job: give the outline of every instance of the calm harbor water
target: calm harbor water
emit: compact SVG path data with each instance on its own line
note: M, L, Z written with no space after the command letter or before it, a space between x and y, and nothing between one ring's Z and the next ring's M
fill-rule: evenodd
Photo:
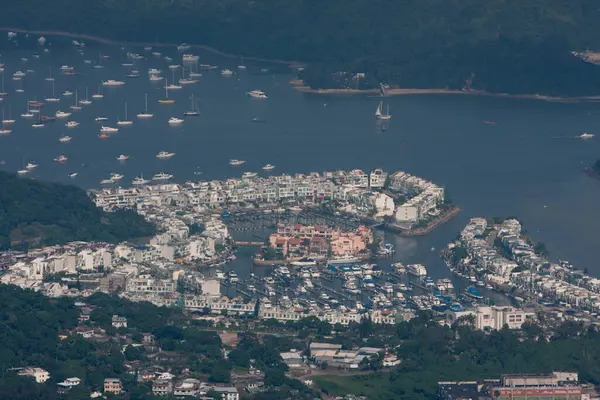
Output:
M396 245L398 262L425 264L434 279L449 274L436 252L454 238L471 216L518 216L535 241L545 241L552 257L565 259L600 276L597 258L600 182L586 176L581 169L600 156L600 137L585 141L574 138L583 132L595 132L600 123L600 106L596 104L556 103L519 99L442 95L399 96L384 99L394 117L385 131L373 119L379 98L356 96L321 96L296 92L287 82L294 77L289 73L261 73L260 69L271 66L248 64L248 70L237 71L239 60L221 59L195 51L201 61L236 71L233 77L224 77L217 71L204 71L198 83L170 93L176 103L164 106L156 101L164 96L164 83L149 82L146 70L158 67L171 83L172 75L167 62L139 48L122 50L116 47L89 46L83 56L70 46L54 46L48 54L33 46L26 49L5 43L1 46L6 96L0 106L16 120L12 134L0 138L0 168L14 172L31 160L40 165L31 175L36 178L75 184L87 189L96 187L114 171L125 175L124 183L141 174L148 178L158 172L172 173L177 183L192 179L217 179L239 176L244 171L259 171L267 162L276 166L274 174L360 168L367 170L380 167L392 172L401 169L447 187L448 195L464 210L458 217L425 237L408 238L388 234L387 239ZM32 121L21 118L28 100L50 96L53 84L45 79L52 71L57 96L65 90L78 91L80 99L97 91L99 82L109 79L126 80L125 87L100 87L106 97L74 113L70 119L81 123L77 128L66 128L62 119L38 129L31 128ZM125 102L134 125L120 128L110 139L100 141L96 116L110 117L107 124L114 127L118 118L124 118ZM190 95L195 94L201 116L187 119L181 126L169 126L166 121L190 108ZM142 77L127 79L126 50L145 54L146 60L135 61ZM41 114L52 115L59 109L67 112L75 97L63 97L59 104L46 104ZM152 120L136 121L135 114L144 110L144 94L147 92ZM247 98L246 90L263 89L270 97L266 101ZM67 64L76 67L77 76L60 76L58 67ZM167 162L154 157L161 149L177 153ZM32 69L22 81L12 81L13 71ZM175 49L157 49L179 64L180 59ZM111 56L102 69L93 68L100 54ZM241 167L230 167L227 161L234 158L248 161ZM62 153L70 158L65 164L56 164L52 160ZM57 138L66 134L74 137L70 143L59 143ZM250 269L242 256L233 266ZM121 164L115 158L122 153L131 157ZM253 117L264 119L267 123L251 123ZM35 50L41 54L39 60L31 57ZM79 172L75 180L68 177L71 172ZM21 84L25 93L14 93ZM176 70L175 79L181 78L181 70Z

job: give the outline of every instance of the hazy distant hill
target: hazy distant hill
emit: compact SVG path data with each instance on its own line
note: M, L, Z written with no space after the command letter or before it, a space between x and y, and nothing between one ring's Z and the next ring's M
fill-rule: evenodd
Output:
M573 49L600 48L600 4L595 0L295 0L284 1L262 0L63 0L5 2L0 13L0 26L71 31L121 39L205 44L232 53L310 62L313 67L308 79L315 85L331 85L326 76L337 69L371 73L367 85L383 80L406 87L462 87L466 79L474 74L473 87L496 91L560 94L600 94L598 69L582 63L567 53Z
M32 244L51 244L77 240L114 242L154 234L155 227L133 211L121 211L113 213L105 213L90 200L85 191L77 187L28 179L18 177L14 174L0 171L0 250L9 247L10 241L25 242Z

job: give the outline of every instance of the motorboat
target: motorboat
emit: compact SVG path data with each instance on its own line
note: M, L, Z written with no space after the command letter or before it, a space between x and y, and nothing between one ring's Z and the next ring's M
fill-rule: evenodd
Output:
M186 43L183 43L179 45L178 44L177 49L178 51L182 51L187 50L191 48L191 46Z
M153 176L152 180L168 180L174 177L173 176L173 175L165 173L158 173Z
M113 133L118 131L118 128L103 126L102 125L100 131L104 133Z
M105 133L100 133L98 136L98 138L103 139L107 139L111 136Z
M222 70L221 71L221 75L224 76L231 76L233 75L233 71L232 71L228 69L224 69Z
M238 166L243 164L246 162L243 160L231 159L229 162L230 165L234 166Z
M96 117L95 120L97 122L106 121L109 119L106 117Z
M142 185L146 184L150 182L149 180L145 180L142 175L142 177L136 177L132 180L132 184L135 185Z
M64 125L67 127L71 128L79 126L79 123L75 121L69 121Z
M314 266L316 265L316 261L314 259L305 257L291 263L292 266Z
M361 261L361 259L357 257L350 255L345 255L335 258L327 260L329 264L347 264L359 262Z
M105 179L101 181L100 180L100 184L104 185L105 184L111 184L115 183L115 181L111 179Z
M125 85L125 83L124 81L112 80L106 80L108 81L103 81L102 84L104 86L121 86Z
M35 123L30 126L33 128L41 128L45 127L45 124L41 123Z
M74 67L73 67L66 65L62 65L60 68L61 71L70 71L74 70Z
M114 181L118 181L122 179L124 176L124 175L116 173L112 173L110 177L110 179Z
M265 92L264 92L260 90L254 90L247 92L247 95L252 98L261 99L267 99L268 97Z
M67 96L72 96L74 93L70 91L66 90L68 91L63 92L62 95L62 96L69 97Z
M156 156L156 158L162 159L166 159L174 156L175 154L175 153L163 151L160 151Z
M152 81L160 81L164 79L165 78L157 75L150 75L149 80Z
M253 178L257 176L257 173L255 172L245 172L242 174L242 178L248 179Z
M116 159L120 161L124 161L130 158L129 157L129 156L121 154L122 155L119 155Z
M273 170L275 167L275 166L270 164L267 164L261 168L264 170L267 171Z
M59 138L59 142L64 143L66 143L72 140L72 137L68 136L63 136Z
M33 163L32 164L31 162L27 164L25 168L28 170L31 170L37 168L38 166L37 164Z
M17 174L22 175L26 174L30 172L30 170L24 169L20 169L22 170L18 170L17 173Z
M58 118L67 118L73 114L69 112L64 112L59 110L55 113L55 117Z
M583 139L590 139L594 137L596 135L592 133L582 133L582 134L578 136L578 138Z
M172 118L169 118L168 123L171 125L176 125L181 124L185 121L184 120L179 118L174 117L170 117Z
M58 157L53 160L58 163L63 163L67 161L69 159L64 155L59 155Z
M75 172L68 175L70 178L75 178L78 174L79 173Z

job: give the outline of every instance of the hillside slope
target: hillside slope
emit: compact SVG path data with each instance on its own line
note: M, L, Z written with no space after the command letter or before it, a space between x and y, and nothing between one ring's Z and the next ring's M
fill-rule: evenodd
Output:
M30 244L52 244L76 240L115 242L137 237L154 234L154 227L133 211L122 211L106 214L89 199L85 191L77 187L20 178L10 173L0 172L0 249L8 248L11 242L26 242Z
M312 76L342 69L371 73L373 81L365 83L372 86L380 79L404 87L462 87L465 80L474 74L473 86L480 89L518 93L535 92L560 95L600 94L600 87L595 82L598 72L568 54L568 50L600 48L600 8L595 0L486 0L295 0L280 2L269 0L88 0L55 0L51 4L41 0L7 3L0 17L0 26L77 32L131 41L187 42L212 46L231 53L308 62L313 66ZM333 84L321 79L321 85Z

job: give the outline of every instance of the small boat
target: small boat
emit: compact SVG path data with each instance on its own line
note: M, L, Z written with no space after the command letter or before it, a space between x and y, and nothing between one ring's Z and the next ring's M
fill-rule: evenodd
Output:
M173 99L169 99L168 96L168 86L166 80L165 83L165 97L164 99L160 99L157 101L161 104L173 104L175 101Z
M129 125L133 124L133 121L127 120L127 103L125 103L125 120L121 120L117 121L117 125Z
M67 161L68 159L67 157L63 155L59 155L58 157L53 160L58 163L63 163Z
M167 180L173 178L173 175L164 173L158 173L153 176L152 180Z
M194 95L195 94L192 94L191 99L191 109L186 111L184 111L183 115L186 116L199 116L200 112L199 114L198 108L195 102Z
M260 90L253 90L246 93L249 97L257 99L268 99L268 97L265 92L264 92Z
M105 184L111 184L115 183L115 181L111 179L105 179L100 181L100 184L104 185Z
M68 91L63 92L62 95L63 96L67 96L65 97L71 96L75 93L72 92L67 90Z
M291 263L292 266L314 266L316 265L316 261L310 258L306 258L306 257Z
M375 113L376 118L379 120L389 120L391 119L391 115L389 113L389 103L387 107L387 112L384 114L382 110L383 108L383 102L380 102Z
M233 75L233 71L232 71L228 69L224 69L222 70L221 71L221 75L224 76L228 77Z
M590 139L594 137L596 135L592 133L582 133L582 134L578 136L578 138L583 139Z
M121 154L121 155L116 158L116 159L120 161L124 161L130 158L129 157L129 156Z
M64 112L59 110L55 113L55 117L58 118L67 118L73 114L69 112Z
M78 174L79 173L75 172L68 175L70 178L75 178Z
M111 136L105 133L102 133L97 136L101 139L106 139L110 137Z
M37 164L33 163L32 164L31 162L27 164L25 168L28 170L31 170L37 168L38 166Z
M116 173L112 173L110 179L114 181L118 181L122 179L124 176L120 174Z
M183 62L195 62L199 60L199 56L198 55L188 54L183 54L182 59Z
M101 126L101 130L99 130L103 133L110 133L117 132L118 130L118 128L109 127L105 126Z
M275 168L275 166L270 164L268 164L262 167L262 169L266 171L269 171Z
M72 139L72 137L66 135L64 136L63 136L59 138L59 142L64 143L70 142Z
M103 81L102 84L104 86L121 86L125 85L125 83L124 81L110 80L106 80L108 81Z
M149 180L145 180L142 175L141 177L136 177L132 180L132 184L135 185L142 185L146 184L150 182Z
M68 121L65 125L66 127L73 128L79 126L79 123L75 121Z
M184 121L185 120L178 118L174 117L170 117L168 121L168 124L173 125L178 125L183 123Z
M88 99L88 88L86 85L86 95L85 99L79 101L79 104L84 105L88 105L92 103L92 101Z
M160 151L156 156L156 158L162 159L166 159L174 156L175 154L175 153L163 151Z
M17 174L22 175L29 173L30 171L26 169L20 169L22 170L18 170L17 173Z
M79 105L78 98L78 91L76 91L75 94L75 103L69 107L70 109L75 110L80 110L83 108Z
M145 95L145 111L137 114L137 118L143 119L152 118L153 116L153 114L148 112L148 107L147 92Z
M160 81L164 79L163 77L155 75L150 75L149 80L152 81Z
M257 123L265 123L266 121L266 120L256 117L255 116L252 120L252 122Z
M177 49L178 51L182 51L187 50L191 48L191 46L186 43L183 43L179 45L178 44Z
M35 123L30 126L33 128L41 128L45 127L45 124L41 123Z
M97 122L106 121L109 119L106 117L96 117L95 120Z
M229 162L230 165L234 166L238 166L243 164L246 162L243 160L231 159Z

